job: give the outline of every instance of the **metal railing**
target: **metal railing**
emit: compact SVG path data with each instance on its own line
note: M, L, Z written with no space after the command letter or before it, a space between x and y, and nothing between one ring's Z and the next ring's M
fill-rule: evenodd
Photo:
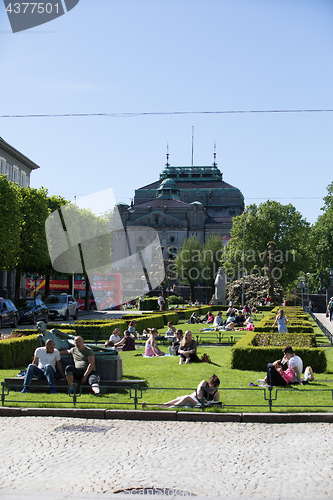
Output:
M294 409L301 408L333 408L333 389L309 389L293 387L288 388L266 387L236 388L219 388L220 394L226 396L231 393L248 391L250 393L258 392L262 394L263 398L263 403L253 402L246 404L232 401L228 403L222 401L219 405L221 410L224 411L228 408L268 408L270 412L274 409L281 408L290 408ZM103 394L103 397L95 400L94 405L102 406L106 407L111 405L132 406L137 409L140 402L143 398L143 394L152 391L173 391L190 393L195 391L195 389L185 388L164 387L160 388L152 387L141 387L136 383L123 386L115 385L105 386L101 386L102 389L113 391L128 391L129 401L121 401L117 402L112 399L112 394ZM278 404L278 395L282 396L287 394L292 395L295 390L299 394L304 392L311 393L326 392L330 393L330 404L315 405L311 400L309 404ZM42 402L46 404L68 404L69 401L60 400L55 397L47 401L35 400L7 399L13 389L17 389L17 385L10 385L5 382L1 382L2 389L1 396L2 407L9 403L32 404L30 403L40 404ZM80 404L90 405L91 401L85 401L83 398L82 388L76 384L73 384L73 394L68 389L67 393L74 407ZM203 394L200 403L199 409L204 410L210 407L205 398L205 394ZM163 407L163 402L155 403L146 401L144 405L154 407ZM47 385L39 386L35 387L46 391L51 388ZM64 389L64 386L55 387ZM180 411L184 407L179 407Z

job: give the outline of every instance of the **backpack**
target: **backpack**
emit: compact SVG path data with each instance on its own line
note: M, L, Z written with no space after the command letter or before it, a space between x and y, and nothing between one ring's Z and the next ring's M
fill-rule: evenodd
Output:
M205 353L204 353L201 358L201 362L211 363L211 358Z

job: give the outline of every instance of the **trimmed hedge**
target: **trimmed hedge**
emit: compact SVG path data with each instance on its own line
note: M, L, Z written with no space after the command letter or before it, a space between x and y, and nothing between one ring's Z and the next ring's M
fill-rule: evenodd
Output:
M159 310L158 302L158 296L154 296L156 297L145 297L143 301L141 300L139 300L139 309L142 310L147 311L152 310L154 311Z
M232 349L231 362L231 368L241 370L262 371L266 371L268 363L273 362L278 359L282 359L282 351L281 346L275 347L256 347L256 337L257 333L254 331L248 333L241 339L240 339ZM322 373L326 370L327 362L325 350L321 348L311 348L297 347L295 344L293 347L302 360L304 368L309 365L310 365L315 373Z
M0 369L7 369L25 366L32 362L33 357L35 349L38 347L37 335L30 335L28 336L10 339L5 339L0 341Z

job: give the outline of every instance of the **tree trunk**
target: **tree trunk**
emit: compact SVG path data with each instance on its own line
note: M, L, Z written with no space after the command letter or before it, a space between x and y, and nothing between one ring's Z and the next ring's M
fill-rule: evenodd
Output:
M73 285L73 276L71 273L68 277L69 289L69 295L73 295L74 294Z
M84 309L85 311L89 311L89 296L90 286L89 279L87 274L85 274L85 279L86 283L85 290L85 304Z
M193 302L195 302L195 286L194 284L190 284L190 300Z
M15 300L21 299L20 298L20 291L21 283L22 269L19 267L16 268L15 285Z
M50 275L49 273L45 275L45 295L44 300L49 296L50 292Z

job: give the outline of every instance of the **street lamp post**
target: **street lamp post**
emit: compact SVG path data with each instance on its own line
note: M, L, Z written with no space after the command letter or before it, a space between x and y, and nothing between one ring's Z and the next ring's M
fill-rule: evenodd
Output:
M243 225L243 254L242 273L242 307L244 307L244 283L245 265L245 232L246 214L246 210L244 210L243 214L244 218Z
M306 273L308 274L306 275L308 280L307 283L307 299L309 305L309 279L311 274L310 273Z

